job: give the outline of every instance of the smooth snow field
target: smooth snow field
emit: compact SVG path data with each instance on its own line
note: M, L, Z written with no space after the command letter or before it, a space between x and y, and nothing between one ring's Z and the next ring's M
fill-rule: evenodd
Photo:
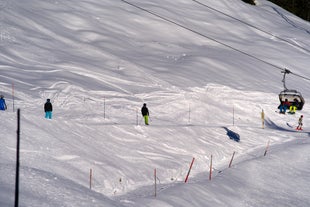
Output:
M310 56L310 24L266 0L256 0L256 6L247 4L240 0L151 0L147 1L131 0L86 0L80 1L58 0L0 0L0 95L4 95L8 109L0 112L0 207L14 206L17 144L17 110L20 109L20 139L19 206L24 207L204 207L259 207L266 206L289 207L310 207L310 136L309 118L310 76L309 64ZM280 91L284 90L283 79L285 68L292 72L285 75L285 86L301 93L306 102L303 109L293 114L280 114L278 108ZM43 105L49 97L53 105L53 119L44 119ZM150 114L150 125L145 125L140 111L143 103L147 104ZM300 115L304 115L302 131L295 131ZM232 137L240 137L240 142L233 141ZM264 115L264 127L262 121L262 111Z

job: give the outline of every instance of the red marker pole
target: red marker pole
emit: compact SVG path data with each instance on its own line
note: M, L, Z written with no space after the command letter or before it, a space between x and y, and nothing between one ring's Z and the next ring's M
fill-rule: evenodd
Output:
M209 176L209 180L213 179L212 178L212 161L213 157L211 154L210 165L210 169Z
M13 108L13 112L15 112L15 107L14 98L15 100L14 93L14 83L12 83L12 100Z
M234 158L235 152L236 151L234 151L231 159L229 165L229 169L231 166Z
M264 155L265 157L269 148L270 142L270 141L269 139L264 153Z
M156 177L157 179L156 171L156 167L154 170L154 182L155 186L153 187L155 187L154 191L155 189L154 195L156 198L157 192L157 181Z
M91 190L92 188L92 169L90 169L89 180L89 186Z
M187 174L185 181L186 184L188 180L188 178L189 177L194 161L195 159L194 156L190 165L190 167Z

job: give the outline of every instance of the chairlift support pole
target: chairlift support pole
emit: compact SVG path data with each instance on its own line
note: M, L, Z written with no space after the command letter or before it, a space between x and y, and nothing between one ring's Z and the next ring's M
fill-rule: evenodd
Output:
M282 80L283 84L285 90L288 90L286 86L285 80L286 74L292 73L291 72L291 71L287 69L285 69L281 72L284 73L283 78Z

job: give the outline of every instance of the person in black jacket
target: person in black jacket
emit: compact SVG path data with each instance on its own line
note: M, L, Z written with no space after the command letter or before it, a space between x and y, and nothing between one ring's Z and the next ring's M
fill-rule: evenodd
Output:
M47 99L45 105L44 103L45 118L48 119L52 119L52 113L53 109L52 104L50 101L50 99Z
M149 116L149 112L147 106L146 108L146 103L144 103L142 108L141 109L142 117L143 115L144 119L145 125L149 125L148 120Z

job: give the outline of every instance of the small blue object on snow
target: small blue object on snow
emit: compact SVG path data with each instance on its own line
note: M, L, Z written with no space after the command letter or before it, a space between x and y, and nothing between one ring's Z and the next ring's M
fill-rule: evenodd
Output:
M240 135L239 134L234 132L226 127L222 127L227 131L227 136L231 139L237 142L241 141L240 140Z

